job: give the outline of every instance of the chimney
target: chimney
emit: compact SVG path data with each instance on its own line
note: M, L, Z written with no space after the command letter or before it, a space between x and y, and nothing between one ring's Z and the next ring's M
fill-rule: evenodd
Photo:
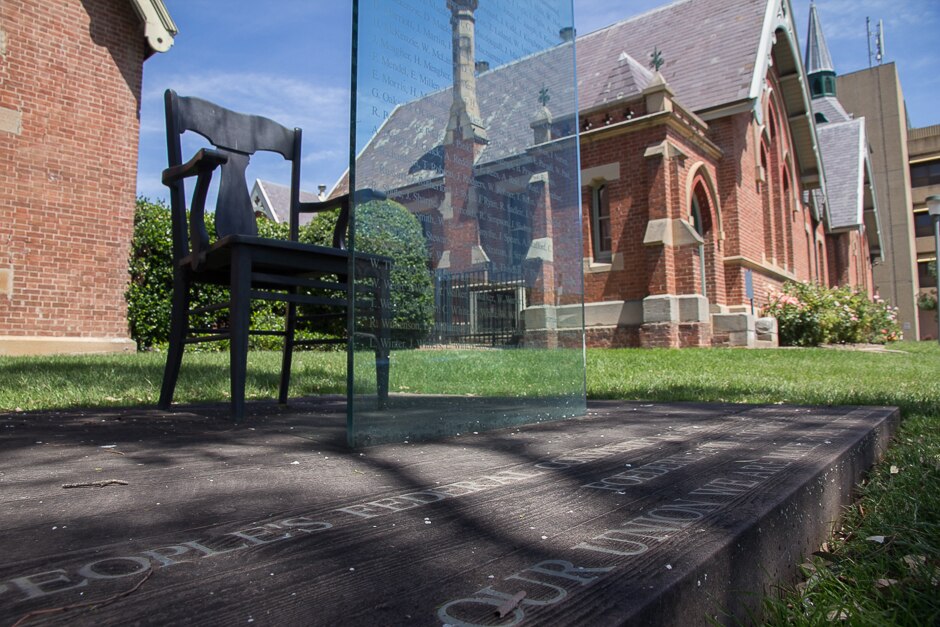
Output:
M574 41L576 34L574 27L569 26L562 28L559 32L559 36L563 42L570 42Z
M445 143L452 143L458 139L472 140L479 144L487 143L486 133L482 123L476 94L475 59L475 23L474 12L478 5L478 0L447 0L447 5L451 13L453 68L454 85L453 98Z
M475 61L475 67L476 73L479 74L488 71L490 68L490 63L487 61Z

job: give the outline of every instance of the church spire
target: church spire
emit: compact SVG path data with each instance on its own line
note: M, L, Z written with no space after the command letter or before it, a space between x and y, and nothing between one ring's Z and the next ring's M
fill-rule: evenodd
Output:
M810 83L812 98L817 98L836 95L836 74L832 60L819 19L815 3L810 3L808 36L806 50L805 67Z

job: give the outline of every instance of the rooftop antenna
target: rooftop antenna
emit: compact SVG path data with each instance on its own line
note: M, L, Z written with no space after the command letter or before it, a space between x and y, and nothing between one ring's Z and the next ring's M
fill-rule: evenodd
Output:
M884 24L883 19L879 19L878 33L877 38L877 58L879 65L883 63L886 52L884 28Z
M871 68L874 60L880 65L883 63L885 55L885 40L883 19L879 19L877 32L872 32L871 18L867 16L866 21L869 61L869 67ZM875 43L875 48L873 51L872 44L873 39Z

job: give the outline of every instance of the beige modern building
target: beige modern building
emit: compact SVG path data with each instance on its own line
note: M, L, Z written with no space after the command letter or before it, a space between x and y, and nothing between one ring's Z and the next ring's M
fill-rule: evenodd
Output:
M903 93L895 63L889 63L841 76L837 80L839 100L845 109L856 117L865 117L869 142L872 150L871 158L881 224L884 261L873 268L874 292L899 308L899 319L906 339L913 340L925 337L920 325L925 316L918 316L917 300L919 287L915 250L914 218L909 208L917 206L925 211L924 194L918 194L919 205L912 205L911 183L908 165L914 154L909 148L908 125ZM935 138L935 158L940 159L940 133ZM940 193L940 185L931 193Z
M938 294L938 280L928 272L928 264L936 258L932 221L927 212L926 201L927 196L940 194L940 124L927 127L909 130L908 141L910 160L910 177L912 188L912 203L915 226L917 267L921 294L932 296L935 304ZM920 311L921 339L934 339L938 338L937 310L921 310Z

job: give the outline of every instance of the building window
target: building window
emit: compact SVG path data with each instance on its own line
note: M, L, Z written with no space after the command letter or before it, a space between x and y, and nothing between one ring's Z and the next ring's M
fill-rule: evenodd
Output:
M930 272L930 268L934 261L920 261L918 264L918 276L920 288L932 288L937 287L938 284L936 275Z
M764 224L764 254L767 259L776 259L774 240L775 223L771 197L771 180L767 154L766 146L762 144L761 149L761 166L765 175L765 181L761 191L761 200L763 212Z
M911 173L911 183L912 187L923 187L933 185L940 185L940 160L936 160L912 165L910 169Z
M928 212L919 212L914 214L915 220L915 237L932 237L934 234L934 230L932 218L930 216Z
M530 218L530 204L528 198L520 195L512 194L507 199L507 209L510 230L509 239L508 262L511 267L519 267L524 261L532 240L532 232Z
M605 183L593 188L592 199L592 235L594 260L599 261L607 261L611 260L612 244L612 238L610 220L610 211L608 187Z
M817 266L817 279L819 283L825 286L828 286L828 278L826 268L825 250L822 241L817 241L817 254L816 258Z
M703 220L702 213L698 197L698 193L692 196L691 215L693 226L697 234L705 240L705 226ZM698 260L698 269L700 276L702 295L707 297L707 280L706 275L705 252L704 244L699 244L697 252Z

